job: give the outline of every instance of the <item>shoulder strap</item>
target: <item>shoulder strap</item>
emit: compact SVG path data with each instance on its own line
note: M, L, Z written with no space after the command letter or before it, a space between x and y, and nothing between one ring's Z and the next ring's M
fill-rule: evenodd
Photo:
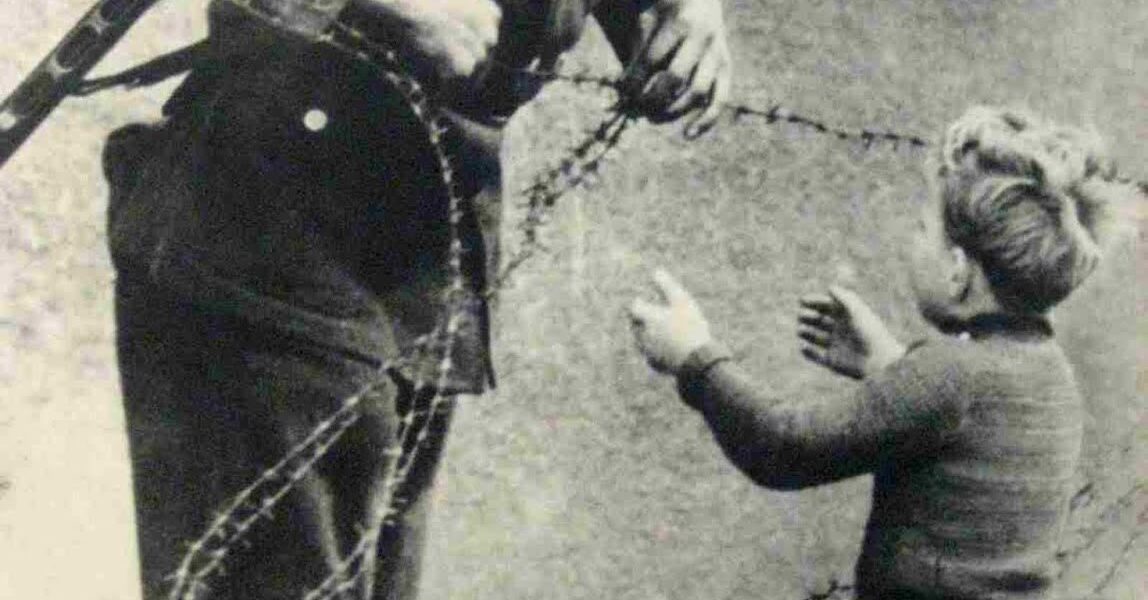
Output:
M84 76L115 44L140 17L159 0L101 0L92 7L0 106L0 166L2 166L61 101L80 87Z
M120 86L131 88L153 85L167 79L191 70L206 58L208 50L208 40L204 39L196 43L165 54L114 75L81 81L77 88L71 95L86 96L114 87Z

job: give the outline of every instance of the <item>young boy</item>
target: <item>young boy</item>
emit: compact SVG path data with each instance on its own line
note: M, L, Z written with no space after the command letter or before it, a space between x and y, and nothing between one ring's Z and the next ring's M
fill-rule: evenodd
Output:
M761 486L789 490L828 483L868 472L875 476L872 510L856 572L858 598L1047 598L1053 585L1055 557L1081 443L1081 403L1068 362L1054 339L1047 313L1083 281L1098 262L1097 228L1103 200L1114 188L1080 133L1053 127L1015 113L983 108L970 111L948 130L933 181L937 185L912 249L914 289L922 315L945 336L905 348L856 294L841 288L803 299L798 321L803 354L810 360L863 383L840 398L783 400L773 397L768 386L752 382L711 337L707 323L689 293L663 271L654 275L668 306L636 300L630 309L639 347L655 369L676 375L683 399L703 415L729 459Z

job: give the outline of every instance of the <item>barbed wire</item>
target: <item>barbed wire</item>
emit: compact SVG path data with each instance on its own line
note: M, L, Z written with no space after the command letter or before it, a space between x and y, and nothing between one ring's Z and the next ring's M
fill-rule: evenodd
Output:
M1079 529L1074 532L1083 538L1081 542L1067 549L1063 548L1057 552L1057 560L1061 563L1063 571L1087 551L1094 547L1100 537L1106 530L1101 524L1114 518L1120 511L1129 508L1137 497L1148 491L1148 483L1138 482L1120 496L1113 500L1104 508L1100 510L1094 523ZM1072 512L1078 512L1088 505L1075 500L1084 496L1091 497L1095 486L1091 483L1082 487L1075 497L1071 507Z
M1117 575L1127 562L1130 555L1137 542L1142 539L1146 532L1145 526L1148 522L1148 507L1137 514L1137 527L1123 544L1116 557L1105 574L1091 590L1093 595L1099 594L1107 589L1116 579Z
M452 353L460 330L467 287L462 265L463 248L460 230L467 204L457 185L450 156L442 142L447 129L440 113L416 79L406 73L393 51L376 43L368 43L364 35L352 29L335 27L316 40L373 69L400 94L424 131L435 158L448 206L448 284L443 293L442 308L432 331L418 340L411 356L402 357L378 370L377 379L341 403L341 408L318 424L302 442L289 450L282 461L261 473L251 485L240 491L213 521L201 538L191 544L173 577L175 581L169 594L170 600L193 600L207 589L207 578L220 572L233 547L263 518L269 517L272 511L357 420L359 404L390 377L387 370L424 352L442 352L437 368L437 381L427 382L423 368L416 369L411 409L400 417L399 431L385 452L387 461L380 499L366 510L368 519L351 553L315 588L304 593L305 600L320 600L340 596L366 576L364 584L368 597L374 584L377 549L382 529L397 512L395 494L406 479L427 439L444 401L440 391L446 389L453 368ZM229 0L232 5L273 28L282 25L277 15L265 12L254 0ZM417 402L429 388L430 398L421 427L415 428Z
M517 226L522 242L514 253L510 255L494 280L485 293L488 298L497 294L510 280L517 270L545 248L539 234L540 228L546 224L559 199L565 194L581 185L591 177L598 175L609 154L620 142L622 136L634 121L633 117L620 112L613 112L596 127L579 143L572 147L558 163L538 173L531 184L524 191L526 198L521 207L527 211Z
M780 103L772 103L766 107L756 106L747 103L725 102L722 109L731 115L731 121L736 124L747 118L754 118L769 124L784 123L804 128L814 133L845 142L858 144L867 150L879 145L888 145L893 151L901 148L922 149L934 146L934 142L918 134L878 127L852 127L820 118L797 110ZM623 97L628 86L624 79L600 75L587 68L569 72L558 69L522 69L496 63L496 67L523 76L545 81L562 81L578 86L591 86L611 90ZM1148 181L1114 173L1108 180L1135 188L1143 195L1148 195ZM626 110L624 103L620 108Z
M1099 509L1095 517L1090 519L1088 523L1071 531L1071 535L1080 537L1080 541L1068 548L1062 547L1055 556L1060 568L1057 578L1064 578L1069 572L1071 567L1097 546L1101 538L1112 530L1114 522L1148 495L1148 481L1141 480L1136 482L1126 491ZM1108 588L1115 581L1116 576L1123 567L1136 544L1148 531L1148 504L1139 510L1136 516L1136 526L1128 535L1109 567L1093 586L1090 592L1091 596L1096 596ZM1095 483L1089 483L1081 488L1074 497L1071 505L1071 512L1076 513L1081 511L1091 503L1095 492Z
M931 144L920 135L883 128L853 128L803 113L779 103L772 104L767 107L757 107L746 103L724 102L722 110L731 115L734 124L748 118L762 119L766 124L785 123L805 128L813 132L847 142L859 143L866 149L883 144L888 144L895 150L902 147L923 148ZM624 79L599 75L588 69L568 72L557 69L521 69L499 63L496 67L518 75L544 81L560 81L579 86L592 86L613 91L622 99L630 87ZM619 104L618 109L625 111L630 108L624 104Z
M447 130L438 110L418 82L407 73L393 51L344 24L338 23L314 40L374 69L400 93L423 128L434 153L448 202L449 236L449 283L444 293L442 310L433 330L418 340L409 354L385 364L375 380L342 401L339 409L318 424L310 434L229 501L200 538L191 543L173 579L170 600L193 600L208 589L207 580L219 572L232 550L260 521L269 517L275 508L358 420L360 404L386 382L388 370L423 357L426 352L442 351L434 384L425 379L423 369L417 369L411 409L401 416L394 442L384 451L387 461L379 506L373 507L356 543L321 583L303 593L303 600L332 600L361 584L369 590L373 586L380 532L400 513L398 493L429 439L435 419L449 399L440 393L448 382L467 289L462 267L462 243L459 226L469 206L456 187L452 162L441 141ZM517 227L523 242L482 293L485 298L495 295L511 279L515 272L543 249L539 233L562 196L600 172L603 163L638 116L624 103L622 80L586 73L515 69L522 76L600 88L616 94L617 101L607 117L553 166L539 173L525 190L525 214ZM923 148L931 144L921 136L885 129L844 127L777 105L764 109L733 103L724 105L735 123L751 117L769 124L786 123L870 149L876 146ZM227 0L257 19L277 28L282 25L276 15L263 12L254 0ZM849 592L853 587L831 580L828 590L810 595L808 600L826 600ZM1128 181L1148 191L1148 183ZM417 401L429 395L421 412Z
M1084 539L1070 548L1058 550L1055 556L1059 568L1055 578L1062 581L1069 573L1072 566L1094 548L1101 538L1112 529L1110 523L1134 506L1137 501L1148 495L1148 481L1139 481L1123 493L1100 508L1097 516L1084 525L1066 534L1077 535ZM1097 597L1116 581L1116 577L1126 564L1136 544L1148 534L1148 506L1144 506L1136 515L1136 529L1129 533L1105 573L1098 578L1089 591L1089 598ZM811 592L800 600L827 600L844 597L855 588L850 584L843 584L834 577L825 590ZM1095 483L1089 482L1079 488L1069 503L1069 514L1079 513L1091 503L1096 487Z
M174 582L168 596L170 600L192 600L207 589L206 580L220 571L232 548L244 538L261 519L269 519L280 501L309 473L311 469L359 418L358 406L368 393L381 384L377 381L366 385L358 392L345 399L338 410L318 424L306 438L289 450L279 462L269 467L257 476L253 483L236 494L213 519L204 533L189 545L176 571L169 578Z

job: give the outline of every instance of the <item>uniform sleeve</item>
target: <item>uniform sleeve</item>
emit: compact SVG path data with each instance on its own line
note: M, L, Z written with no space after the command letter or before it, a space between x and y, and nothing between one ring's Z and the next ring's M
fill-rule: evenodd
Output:
M960 387L964 375L947 351L949 344L921 346L861 385L834 397L779 399L768 386L750 380L741 368L730 362L719 363L701 375L679 379L679 390L685 400L701 412L727 456L747 475L763 486L780 489L796 489L835 481L869 472L890 461L905 462L927 453L944 441L946 433L959 425L964 408Z
M352 0L326 0L319 2L315 0L259 0L251 3L259 5L259 12L272 16L280 27L308 38L313 38L325 30ZM228 0L212 0L209 10L213 26L220 24L230 24L249 21L250 17L246 11Z
M628 64L638 49L638 45L641 40L640 30L641 26L640 14L644 7L653 2L645 2L638 0L599 0L590 2L594 16L618 58L624 64Z

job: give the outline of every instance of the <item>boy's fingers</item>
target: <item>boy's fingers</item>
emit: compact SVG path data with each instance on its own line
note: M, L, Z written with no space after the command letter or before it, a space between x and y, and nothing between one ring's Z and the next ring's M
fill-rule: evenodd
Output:
M631 304L628 311L632 322L635 324L641 324L648 320L656 317L659 307L641 298L637 298Z
M801 298L799 301L800 306L826 313L836 313L841 309L840 305L833 297L826 294L811 294Z
M665 300L672 304L690 300L690 295L678 281L666 271L662 269L659 269L654 272L653 277L654 281Z
M803 325L817 328L827 332L834 330L836 323L833 317L823 312L810 309L802 309L798 315L798 322Z
M798 337L808 343L821 348L829 348L831 340L830 336L823 331L805 327L798 329Z
M860 307L866 306L861 297L851 290L840 286L834 285L829 288L829 293L834 301L847 310L851 312Z
M822 349L810 346L803 346L801 349L801 353L806 359L823 366L830 367L827 353Z

